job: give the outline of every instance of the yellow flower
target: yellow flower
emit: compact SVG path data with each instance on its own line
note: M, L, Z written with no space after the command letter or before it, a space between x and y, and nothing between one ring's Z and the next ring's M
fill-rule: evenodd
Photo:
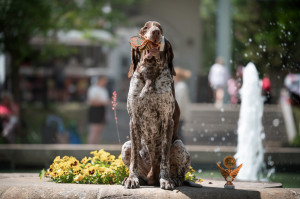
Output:
M53 178L57 177L58 173L55 171L51 173L50 174L52 178Z
M92 166L88 168L88 175L95 175L96 174L96 170L95 166Z
M104 168L104 173L105 175L108 174L112 173L114 171L110 168Z
M60 156L56 156L55 160L54 158L54 163L59 163L61 161Z
M91 157L87 158L88 157L84 157L81 161L82 164L85 164L92 159Z
M73 167L73 174L77 175L77 174L81 173L82 170L80 166L79 165L75 167Z
M189 167L191 173L194 173L195 171L190 165L190 169Z
M89 168L91 165L91 163L87 163L89 164L86 164L84 168Z
M63 159L64 161L68 161L69 159L69 157L68 156L64 156Z
M56 177L59 177L63 175L66 175L65 171L61 169L60 168L57 172Z
M103 173L106 169L106 167L104 167L98 166L97 169L98 173Z
M199 179L194 182L198 184L199 184L203 182L203 180L201 179Z
M95 155L97 152L97 150L95 151L90 152L90 154L91 154Z
M86 176L84 175L80 175L82 174L78 175L74 178L74 181L80 181Z
M115 161L115 156L113 155L109 155L107 158L108 163L109 162L111 162Z

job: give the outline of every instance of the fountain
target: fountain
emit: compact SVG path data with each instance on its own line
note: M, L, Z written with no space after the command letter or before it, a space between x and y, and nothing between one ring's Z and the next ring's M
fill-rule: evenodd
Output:
M244 69L243 74L243 85L240 90L241 98L241 105L239 118L238 125L238 138L237 153L234 155L237 160L237 165L243 163L243 167L240 172L237 178L243 180L250 180L252 181L261 180L262 176L262 170L265 166L264 161L264 151L262 143L263 135L262 119L263 111L263 98L261 95L261 86L259 80L258 73L254 64L250 62Z

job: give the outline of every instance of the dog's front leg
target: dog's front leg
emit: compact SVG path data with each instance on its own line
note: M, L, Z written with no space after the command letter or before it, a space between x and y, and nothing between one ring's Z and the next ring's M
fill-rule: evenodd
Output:
M163 189L172 190L175 188L175 184L174 183L170 178L170 151L172 135L173 128L174 124L173 119L170 119L169 121L164 124L162 129L164 134L162 146L162 157L160 167L161 171L160 172L160 187Z
M131 155L129 171L129 177L124 180L122 184L126 187L124 188L132 189L141 187L140 186L140 185L138 177L138 153L141 147L140 146L140 141L139 126L138 126L136 121L133 121L133 119L130 119L130 126L131 146Z

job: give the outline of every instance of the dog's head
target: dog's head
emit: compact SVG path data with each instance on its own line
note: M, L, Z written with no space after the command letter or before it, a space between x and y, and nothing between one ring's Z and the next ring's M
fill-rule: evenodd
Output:
M173 64L173 58L174 56L172 47L170 43L163 35L163 30L161 26L158 22L154 21L149 21L145 23L145 24L140 30L140 36L143 40L151 43L150 48L142 51L137 47L137 48L132 47L131 50L131 63L128 75L129 79L132 76L138 64L141 60L143 61L152 60L153 58L162 60L164 65L164 62L167 62L172 75L176 75Z

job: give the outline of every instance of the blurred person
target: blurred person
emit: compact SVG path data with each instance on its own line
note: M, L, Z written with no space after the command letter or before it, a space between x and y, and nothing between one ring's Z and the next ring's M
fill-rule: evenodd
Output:
M108 81L106 77L104 76L99 76L95 84L92 84L88 90L87 99L89 106L88 115L89 129L88 140L88 144L99 144L101 134L103 130L106 121L105 118L106 107L109 103L109 95L107 90L106 87Z
M300 107L300 73L296 74L289 73L286 77L285 76L284 83L285 87L287 88L290 94L290 101L293 106L297 106Z
M234 78L230 78L227 82L227 90L230 97L230 100L231 104L238 104L240 100L239 92L238 92L242 85L242 76L243 68L242 66L238 66L236 70L235 76Z
M178 127L178 135L183 142L183 137L181 132L185 121L187 121L189 118L189 103L190 105L189 91L188 87L185 81L186 79L190 78L191 74L192 73L188 70L183 69L179 67L175 67L176 76L173 77L174 81L175 93L176 99L180 109L180 117Z
M54 64L53 75L54 82L55 86L55 96L56 100L60 102L64 102L65 100L65 88L66 90L65 84L65 80L66 78L63 63L61 59L56 59Z
M265 98L265 102L264 103L270 104L271 100L271 82L269 78L269 75L268 74L264 74L264 77L262 81L262 94Z
M1 101L0 105L2 110L5 110L6 114L2 115L5 116L0 118L2 118L1 121L2 130L1 135L8 140L9 143L15 143L17 129L19 122L19 106L14 102L13 97L9 92L3 92L1 96Z
M238 102L238 87L237 82L234 78L230 78L227 83L228 91L229 96L230 94L230 100L231 104L237 104Z
M229 77L229 73L227 69L224 65L224 60L222 57L218 57L216 60L214 65L212 65L211 69L210 69L208 77L209 83L212 89L214 94L215 106L217 108L221 108L223 105L223 101L225 93L224 94L225 90Z

